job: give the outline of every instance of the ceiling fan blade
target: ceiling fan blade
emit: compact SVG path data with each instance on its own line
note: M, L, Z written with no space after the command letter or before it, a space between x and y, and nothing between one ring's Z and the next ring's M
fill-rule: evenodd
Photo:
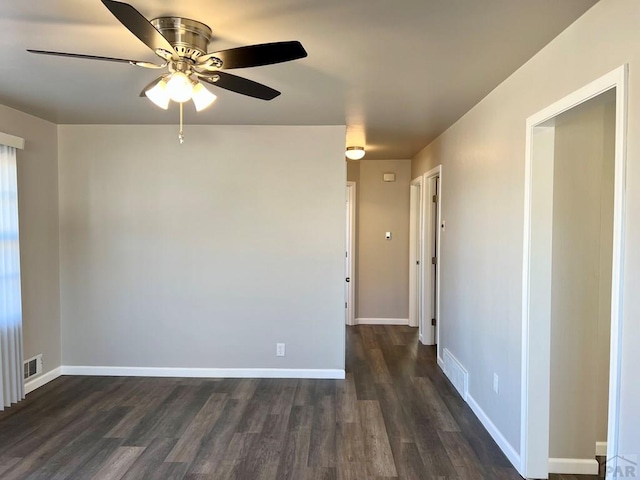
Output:
M216 57L223 61L222 69L231 69L253 67L286 62L306 57L307 53L301 43L297 41L288 41L245 46L216 52L203 56L198 59L198 63L203 63L210 57Z
M61 52L28 49L27 52L36 54L67 57L74 58L95 60L112 62L125 63L146 68L160 69L166 66L166 64L162 65L158 65L152 63L134 60L90 55Z
M224 89L228 90L255 98L265 100L272 100L282 93L265 85L240 77L224 72L219 71L210 76L202 75L198 75L201 80Z
M132 6L126 3L110 0L101 0L102 2L119 21L132 33L146 45L157 54L163 58L167 59L161 52L168 52L173 60L179 60L179 56L173 47L165 37L139 12Z

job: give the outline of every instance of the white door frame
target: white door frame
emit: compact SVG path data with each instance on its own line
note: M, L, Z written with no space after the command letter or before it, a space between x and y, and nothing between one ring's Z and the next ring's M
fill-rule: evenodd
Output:
M346 221L346 258L345 279L350 278L347 284L345 301L346 303L346 325L355 325L355 247L356 225L356 182L348 181L346 185L346 200L347 204Z
M520 474L526 478L548 478L549 438L550 368L550 291L552 220L553 162L536 160L538 166L534 171L534 135L545 122L611 89L616 89L615 168L612 280L610 367L607 458L616 463L618 451L622 318L623 306L622 292L623 276L626 159L627 91L628 66L624 65L528 118L526 124L525 191L522 301L522 353ZM532 251L536 257L532 264Z
M424 303L422 286L424 277L423 250L424 229L423 228L423 179L421 175L410 182L410 232L409 239L410 243L409 248L409 326L414 327L419 327L419 337L422 342L422 329L423 307Z
M436 253L436 286L435 290L436 300L435 309L433 303L433 279L431 275L423 272L424 278L423 309L424 307L423 324L421 328L422 336L421 340L423 344L428 345L437 344L438 357L441 361L439 336L440 328L439 308L440 302L440 270L441 228L435 226L440 224L442 199L442 166L440 165L430 170L423 175L424 194L423 199L424 224L423 233L425 239L423 243L425 251L423 256L425 263L431 266L431 259L434 248L433 241L437 236ZM432 207L432 199L436 192L436 177L438 181L438 191L439 199L436 212ZM436 326L434 329L431 322L432 318L431 313L435 310Z

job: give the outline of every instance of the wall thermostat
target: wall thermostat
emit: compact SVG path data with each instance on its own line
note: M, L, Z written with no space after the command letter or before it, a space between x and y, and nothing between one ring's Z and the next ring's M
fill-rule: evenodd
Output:
M395 173L384 173L383 176L383 181L386 182L394 182L396 178Z

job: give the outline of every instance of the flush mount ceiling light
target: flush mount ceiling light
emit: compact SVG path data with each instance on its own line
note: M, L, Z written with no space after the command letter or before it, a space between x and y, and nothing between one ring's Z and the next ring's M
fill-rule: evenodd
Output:
M349 146L351 147L347 147L345 154L348 159L353 160L358 160L362 159L365 155L365 151L364 147L358 146Z
M27 50L37 54L124 63L148 69L167 69L168 71L145 87L139 95L148 97L159 108L168 109L171 100L180 104L180 129L179 138L182 144L182 109L185 102L193 100L196 110L201 111L213 103L217 97L204 87L203 82L244 95L263 100L271 100L279 96L280 92L262 84L221 71L231 69L262 66L286 62L306 57L307 53L299 41L288 41L253 45L206 53L212 37L212 30L206 25L197 21L179 17L160 17L149 21L132 6L126 3L110 0L100 0L118 21L163 60L161 64L118 58L39 50Z

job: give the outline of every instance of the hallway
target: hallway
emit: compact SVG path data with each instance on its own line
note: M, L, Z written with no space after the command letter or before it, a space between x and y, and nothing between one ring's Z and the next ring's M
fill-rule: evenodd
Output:
M436 365L434 347L417 346L417 330L408 327L362 326L347 328L347 377L346 381L278 379L187 379L112 377L61 377L30 394L25 401L0 414L0 477L4 479L133 479L238 480L275 479L279 480L338 479L517 480L521 479Z
M348 328L347 368L348 384L353 381L359 408L371 401L378 406L386 428L386 438L391 451L399 478L414 479L494 479L521 479L475 416L436 364L436 348L418 345L417 329L393 326L359 326Z

